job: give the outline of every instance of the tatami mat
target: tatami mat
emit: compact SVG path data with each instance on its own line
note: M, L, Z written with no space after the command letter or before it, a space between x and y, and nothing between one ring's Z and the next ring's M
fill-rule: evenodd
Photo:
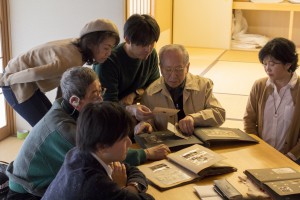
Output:
M253 84L258 78L265 77L266 75L262 66L258 63L231 62L225 61L218 61L209 71L204 74L204 76L209 78L213 80L214 84L214 91L217 93L238 94L239 95L249 95L251 89Z
M235 119L242 119L244 115L245 110L248 99L248 96L243 95L225 94L214 93L214 95L218 100L226 111L226 118Z
M206 72L222 55L225 51L224 49L220 49L200 48L196 48L188 47L186 48L189 53L190 59L190 66L189 71L193 74L201 75L202 74Z
M221 61L239 62L252 62L259 63L258 54L258 50L256 51L246 51L232 50L228 50L218 59Z
M14 137L12 136L0 141L0 160L2 161L9 162L13 161L16 157L22 145L24 140L17 139L17 137Z
M194 48L188 48L190 55L190 64L191 62L190 72L194 74L199 74L205 77L212 79L214 83L214 94L226 111L226 120L222 127L227 127L243 129L243 117L248 99L248 96L255 80L266 76L264 69L258 59L258 51L241 51L233 50L219 51L210 49Z

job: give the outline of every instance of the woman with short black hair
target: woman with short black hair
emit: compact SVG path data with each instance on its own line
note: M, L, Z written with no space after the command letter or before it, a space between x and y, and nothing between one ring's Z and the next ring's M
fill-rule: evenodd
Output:
M263 66L268 77L262 78L256 81L253 86L248 101L244 118L244 128L247 133L256 134L265 141L276 149L284 154L289 158L299 163L300 159L300 114L300 79L295 71L298 67L298 56L295 44L290 40L283 38L275 38L269 42L259 51L259 59Z

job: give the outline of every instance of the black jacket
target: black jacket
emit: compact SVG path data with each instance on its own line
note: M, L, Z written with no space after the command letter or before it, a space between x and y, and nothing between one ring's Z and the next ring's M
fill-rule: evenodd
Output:
M144 193L135 194L125 189L121 189L116 183L111 180L104 168L90 153L86 153L81 151L75 147L67 153L65 160L59 172L56 177L48 188L42 200L62 200L60 199L69 200L94 200L98 199L105 200L143 200L151 200L155 199L151 195ZM135 167L131 167L126 164L128 182L137 182L147 188L147 183L144 174Z

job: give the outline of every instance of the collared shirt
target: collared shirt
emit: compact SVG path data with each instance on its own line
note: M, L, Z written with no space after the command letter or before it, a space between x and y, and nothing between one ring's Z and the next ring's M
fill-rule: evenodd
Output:
M166 87L168 90L174 103L175 108L180 110L177 114L178 118L178 122L186 116L183 109L183 91L185 86L186 80L185 78L184 80L178 87L174 88L172 88L165 83Z
M291 123L295 108L295 106L292 98L290 89L294 87L298 79L298 75L294 72L288 84L280 89L278 92L274 83L269 78L266 84L267 87L271 85L274 89L272 94L267 99L264 111L264 119L262 135L262 139L275 148L279 151L283 151L287 131Z
M103 166L111 180L114 180L112 179L112 175L113 169L111 168L112 167L108 165L98 157L95 153L91 152L90 152L93 157Z

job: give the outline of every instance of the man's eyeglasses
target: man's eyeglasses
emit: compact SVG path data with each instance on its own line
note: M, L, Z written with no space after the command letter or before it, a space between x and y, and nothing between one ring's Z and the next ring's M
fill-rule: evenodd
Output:
M164 72L168 75L169 75L173 72L176 74L180 74L184 72L185 67L178 67L174 68L163 68Z

